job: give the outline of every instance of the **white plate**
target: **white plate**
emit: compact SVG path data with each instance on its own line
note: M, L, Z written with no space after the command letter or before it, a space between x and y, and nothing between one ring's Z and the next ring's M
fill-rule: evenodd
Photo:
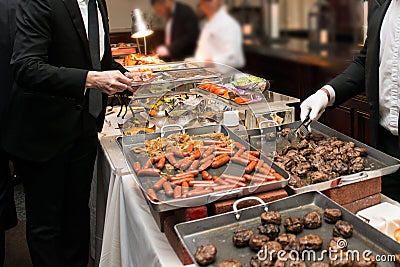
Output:
M394 239L394 231L400 227L400 207L386 202L384 202L379 204L360 211L356 214L366 220L372 226Z

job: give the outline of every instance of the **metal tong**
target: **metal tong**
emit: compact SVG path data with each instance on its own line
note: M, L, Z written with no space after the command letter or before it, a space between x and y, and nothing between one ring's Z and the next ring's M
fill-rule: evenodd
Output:
M305 120L301 122L301 124L295 129L291 131L288 135L289 140L292 142L298 139L298 137L304 138L309 132L308 127L312 121L308 116L307 116Z

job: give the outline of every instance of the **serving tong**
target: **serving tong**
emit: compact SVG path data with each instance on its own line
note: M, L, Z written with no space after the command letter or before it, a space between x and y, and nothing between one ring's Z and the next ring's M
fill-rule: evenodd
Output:
M308 127L312 121L312 120L307 116L304 121L302 121L300 125L288 134L288 138L291 143L295 142L293 141L298 141L299 138L305 138L309 132Z

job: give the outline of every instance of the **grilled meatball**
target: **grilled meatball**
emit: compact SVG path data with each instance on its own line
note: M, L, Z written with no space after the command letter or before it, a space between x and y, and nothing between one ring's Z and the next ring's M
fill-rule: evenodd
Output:
M321 249L323 241L321 237L317 235L313 234L309 234L299 238L300 248L301 251L306 250L314 250L316 251Z
M269 223L269 224L262 225L257 228L258 229L260 234L266 235L268 236L270 240L274 240L279 234L280 230L278 225Z
M325 209L324 214L324 220L328 223L334 224L335 223L342 218L342 215L341 210L337 209Z
M261 222L262 224L266 224L270 223L280 225L281 223L281 214L277 211L269 211L261 214Z
M303 220L304 228L309 229L313 229L318 228L322 225L322 221L321 217L319 213L315 211L308 213L304 216Z
M341 220L337 221L333 228L333 236L348 238L352 236L353 230L353 225L345 221Z
M289 243L289 242L293 240L294 242L296 239L296 235L292 234L282 234L278 236L275 240L275 241L279 242L282 246L283 247L287 246Z
M353 262L353 267L376 267L377 265L376 259L375 256L371 255L372 256L367 257L363 255L363 256L360 257Z
M347 241L345 240L341 237L334 237L334 238L330 240L328 247L331 251L338 251L336 252L342 251L346 251L347 249Z
M303 223L302 219L295 217L287 217L284 222L284 226L286 230L286 232L291 233L298 233L302 231L304 226L303 227Z
M217 248L212 244L205 244L207 245L202 245L199 247L198 248L195 254L195 258L198 264L202 266L211 264L215 260L217 252Z
M278 256L278 252L282 250L282 248L281 244L275 241L270 241L266 243L266 248L268 252L268 257L274 259L272 260L276 260Z
M242 228L244 229L237 229L236 232L235 230L232 238L233 244L237 247L243 247L248 246L250 238L254 234L252 230Z
M274 267L307 267L307 264L303 261L299 259L293 260L289 259L278 259L275 263Z
M218 263L217 267L240 267L244 266L238 261L233 259L226 259L228 260L224 260L219 263Z
M252 256L249 263L250 267L272 267L274 266L274 262L269 259L269 257L264 257L260 258L257 254Z
M329 264L325 262L316 262L312 263L310 267L329 267Z
M298 239L294 239L296 240L291 240L284 248L284 250L288 252L292 251L296 251L301 252L300 245L300 243Z
M257 251L257 252L262 248L265 243L269 241L269 238L265 235L257 234L253 234L250 239L249 242L249 247L255 251Z
M347 254L348 253L336 253L338 254L333 254L330 256L329 263L330 267L352 267L352 256Z

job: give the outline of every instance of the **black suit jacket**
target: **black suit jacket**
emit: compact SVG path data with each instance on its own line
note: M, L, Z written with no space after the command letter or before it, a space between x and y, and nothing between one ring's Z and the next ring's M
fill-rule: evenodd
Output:
M92 68L88 42L84 25L78 4L76 0L22 0L17 13L17 29L12 60L12 64L17 85L13 89L10 105L7 113L8 127L4 136L4 146L7 151L20 158L28 160L41 161L49 160L63 150L68 148L79 137L83 135L96 135L97 130L101 130L104 118L104 110L97 120L89 115L87 106L88 96L84 96L85 83L87 74ZM105 29L105 52L101 62L102 70L117 69L126 72L122 66L113 61L108 37L109 31L106 4L104 0L97 0ZM106 102L107 96L103 93L103 101Z
M169 47L170 57L174 60L182 60L189 56L193 55L196 48L198 36L199 36L199 29L198 20L196 15L192 9L188 6L182 3L176 2L175 10L173 14L173 22L171 30L171 43Z
M379 64L380 42L380 31L383 20L391 0L370 0L369 3L368 29L366 42L359 55L345 71L327 84L331 85L335 90L336 97L335 100L335 106L339 105L355 95L365 91L370 109L371 119L370 117L371 129L371 141L372 145L376 145L377 132L379 124Z
M15 15L17 3L17 0L0 0L0 30L1 34L0 43L0 124L4 125L3 122L3 118L6 106L7 105L12 86L13 80L13 76L10 65L10 61L12 53L12 49L14 41L15 31ZM5 129L2 126L1 129Z

